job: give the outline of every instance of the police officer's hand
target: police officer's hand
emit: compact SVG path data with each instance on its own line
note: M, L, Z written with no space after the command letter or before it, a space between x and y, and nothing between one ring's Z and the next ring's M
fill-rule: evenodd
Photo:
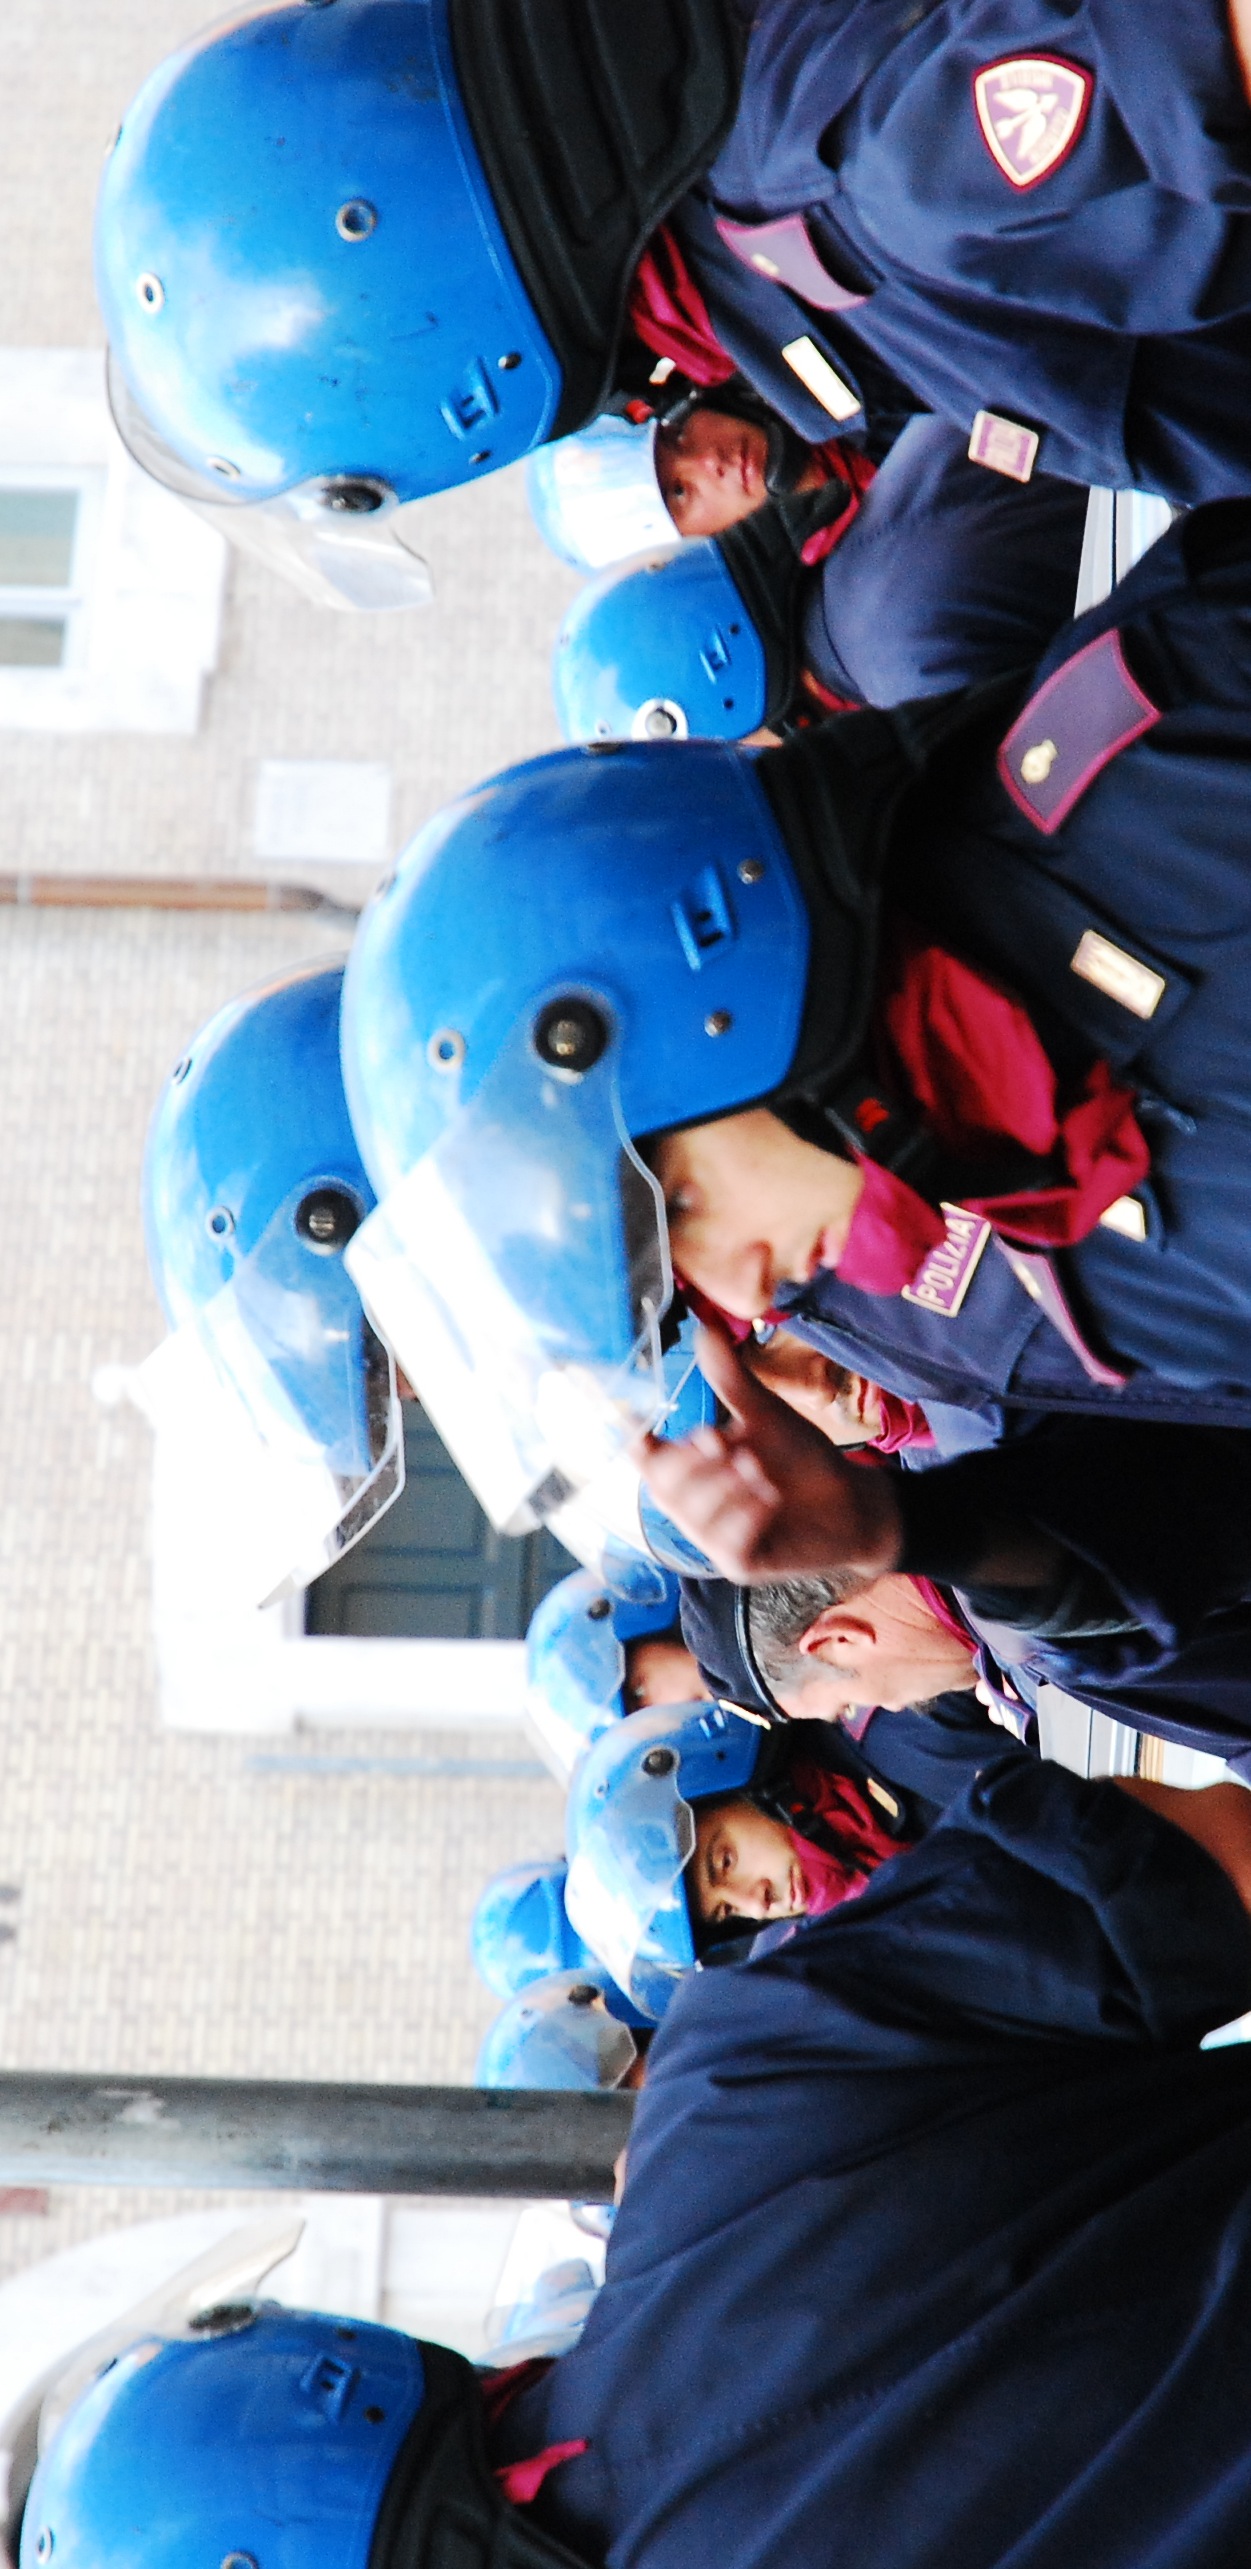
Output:
M789 1576L848 1574L867 1582L893 1571L902 1551L902 1523L889 1475L846 1462L821 1433L753 1378L728 1340L706 1328L700 1331L698 1364L730 1418L723 1426L701 1428L681 1444L645 1437L635 1447L636 1458L654 1500L705 1553L723 1576L737 1583L763 1582Z

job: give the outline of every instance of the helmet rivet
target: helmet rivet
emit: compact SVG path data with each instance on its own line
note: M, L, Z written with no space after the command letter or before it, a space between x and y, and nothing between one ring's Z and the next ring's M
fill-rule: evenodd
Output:
M763 879L765 869L763 861L757 858L747 858L740 862L737 869L738 879L745 885L754 885Z
M455 1028L445 1027L436 1029L429 1039L426 1049L427 1061L436 1072L450 1073L459 1068L465 1059L467 1047L463 1034Z
M490 460L490 450L478 450L471 454L470 461L474 466L484 464Z
M150 312L159 312L163 307L165 299L164 287L159 277L154 272L143 272L136 281L136 290L139 301Z
M207 467L221 478L231 480L240 478L240 467L230 459L220 455L211 455L206 458Z
M238 2301L213 2304L193 2314L187 2323L192 2333L211 2338L240 2333L252 2326L257 2317L256 2306L253 2302ZM238 2555L246 2560L250 2555Z
M535 1048L540 1058L551 1067L582 1075L601 1058L609 1039L609 1030L599 1010L584 1000L571 998L553 1001L541 1012L534 1029Z
M704 1032L711 1037L719 1037L731 1029L733 1022L732 1012L724 1009L719 1009L710 1013L704 1020Z
M229 1208L220 1205L212 1208L206 1218L206 1226L211 1236L217 1239L225 1239L231 1236L235 1227L234 1217Z
M600 1994L596 1985L589 1983L576 1983L567 1990L567 2003L576 2008L588 2008L594 2005Z
M385 2418L385 2410L380 2405L371 2404L364 2408L363 2415L366 2421L371 2424L381 2424Z
M36 2560L42 2563L51 2559L54 2549L54 2534L51 2526L40 2527L34 2546Z
M662 1777L671 1773L676 1767L678 1762L676 1754L671 1748L658 1746L649 1750L642 1759L642 1766L644 1773L651 1777Z
M296 1232L309 1248L322 1255L337 1253L345 1247L359 1226L361 1215L356 1201L342 1188L326 1186L310 1191L298 1205L294 1218Z
M349 243L366 239L376 227L378 219L376 208L365 199L354 199L340 205L335 218L335 227L340 237Z
M231 2551L225 2555L221 2564L221 2569L258 2569L254 2555L240 2551Z
M600 1621L609 1617L612 1611L611 1600L605 1596L598 1596L589 1604L587 1611L589 1620Z
M501 355L497 362L499 371L509 372L518 368L523 361L521 351L509 351Z

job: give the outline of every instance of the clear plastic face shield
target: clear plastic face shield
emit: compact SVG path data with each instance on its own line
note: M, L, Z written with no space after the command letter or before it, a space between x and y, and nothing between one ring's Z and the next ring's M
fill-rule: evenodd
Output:
M221 1397L232 1413L225 1435L232 1441L238 1488L236 1522L257 1518L257 1604L268 1604L308 1583L352 1546L398 1496L404 1477L402 1417L393 1360L365 1317L337 1246L320 1257L299 1239L296 1223L334 1220L342 1191L300 1189L209 1302L182 1320L166 1370L174 1374L172 1398L204 1404L203 1366L179 1357L176 1342L190 1340L208 1362Z
M17 2559L17 2528L38 2459L48 2451L74 2405L105 2371L128 2356L138 2364L171 2340L205 2335L204 2316L219 2310L236 2312L235 2325L246 2324L245 2311L266 2276L295 2252L305 2226L301 2214L267 2216L230 2232L47 2369L0 2422L1 2525L7 2537L7 2557Z
M588 997L529 1009L480 1087L437 1143L363 1223L346 1254L364 1303L498 1530L519 1535L552 1518L579 1492L592 1489L631 1437L654 1420L668 1401L659 1329L672 1289L663 1201L658 1186L633 1149L617 1103L616 1046L609 1040L581 1072L561 1068L558 1054L569 1027L589 1051L611 1022L602 1002ZM431 1040L448 1047L450 1079L459 1071L458 1037L449 1029Z
M633 2030L610 2012L603 1991L594 1980L570 1971L520 1992L488 2036L479 2066L481 2083L522 2088L583 2092L618 2087L629 2074L640 2054Z
M679 1759L673 1749L659 1745L645 1750L628 1774L614 1781L610 1804L578 1814L564 1898L573 1925L619 1987L642 2012L659 2020L681 1978L695 1967L696 1953L683 1876L696 1844L695 1816L678 1788Z
M674 545L677 532L662 495L655 469L655 423L636 424L607 414L576 434L544 447L527 461L527 482L532 512L541 535L562 560L583 571L598 572L643 552Z
M425 503L400 505L384 483L364 475L314 481L260 501L234 490L235 471L226 454L196 470L168 445L139 405L111 351L107 363L108 396L115 426L132 458L149 477L187 502L237 548L266 562L314 603L342 611L392 612L424 606L434 597L434 583L422 549L427 533Z

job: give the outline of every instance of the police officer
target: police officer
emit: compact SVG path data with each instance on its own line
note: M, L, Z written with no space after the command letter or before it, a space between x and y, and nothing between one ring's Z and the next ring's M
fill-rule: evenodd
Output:
M859 1901L740 1967L689 1978L652 2047L605 2284L577 2347L545 2369L478 2378L461 2358L367 2323L237 2304L212 2322L115 2342L42 2452L24 2511L21 2569L59 2558L119 2569L246 2557L320 2569L491 2559L503 2569L646 2560L653 2569L754 2569L784 2548L793 2569L828 2569L833 2526L873 2561L987 2569L1016 2555L1043 2569L1121 2558L1227 2569L1244 2547L1251 2442L1239 2350L1251 2310L1251 2060L1242 2046L1200 2056L1198 2038L1251 2004L1251 1807L1238 1787L1183 1795L1136 1783L1089 1783L1019 1759L992 1768L904 1863L884 1868Z
M519 1862L492 1876L476 1903L470 1937L472 1958L479 1975L499 1998L510 2001L522 1990L555 1974L581 1971L594 1959L571 1923L565 1906L566 1864L562 1857Z
M487 0L383 8L363 0L312 10L294 5L236 19L158 69L127 116L102 184L97 266L120 426L150 466L205 496L359 515L478 477L602 411L617 374L623 307L644 344L721 380L737 370L802 438L868 434L873 415L929 406L968 436L973 459L1021 480L1037 468L1100 484L1136 484L1188 503L1246 488L1251 120L1223 0L1198 0L1153 22L1148 47L1112 0L1092 0L1078 20L1056 0L928 14L922 26L820 0L774 0L757 14L746 50L727 0L696 0L604 22L591 46L572 0L533 26Z
M620 1594L589 1570L575 1571L550 1590L533 1615L527 1634L527 1722L558 1777L567 1783L580 1756L603 1729L646 1704L690 1701L699 1690L698 1672L677 1628L680 1597L677 1579L659 1565L638 1561L628 1593Z
M567 1809L568 1911L585 1940L634 2006L656 2021L664 2017L679 1984L700 1963L736 1959L758 1930L788 1916L815 1918L860 1897L880 1866L913 1846L990 1761L1027 1753L993 1725L976 1702L961 1732L950 1726L945 1760L929 1754L925 1721L914 1712L898 1712L883 1741L890 1764L904 1772L887 1777L877 1763L877 1741L857 1740L841 1725L779 1724L779 1704L768 1690L749 1682L733 1700L651 1708L602 1733L574 1775ZM929 1652L940 1677L963 1683L968 1654L948 1641ZM740 1682L747 1666L730 1662Z
M567 740L702 736L736 739L818 720L823 710L867 703L888 706L1030 665L1073 612L1086 518L1086 497L1070 484L1040 477L1025 488L979 471L967 460L963 440L942 420L912 421L853 511L838 485L753 513L718 538L606 575L577 598L564 621L553 662L553 690Z
M495 1425L498 1523L576 1477L625 1411L640 1418L659 1397L652 1345L673 1270L745 1326L779 1305L836 1358L904 1397L984 1410L1240 1422L1251 1383L1251 1311L1242 1286L1251 1125L1243 1005L1248 909L1243 865L1247 513L1201 512L1166 537L1106 604L1064 635L1026 688L839 720L753 761L715 744L627 745L605 760L568 754L501 779L424 846L362 922L344 999L345 1071L357 1135L383 1201L349 1252L369 1308L398 1329L416 1273L463 1314L474 1349L413 1350ZM528 900L503 904L521 864Z
M751 1589L711 1577L684 1580L683 1627L709 1691L796 1718L848 1721L882 1773L897 1773L890 1736L901 1715L878 1711L862 1729L859 1706L925 1703L931 1730L934 1651L963 1646L966 1673L948 1676L931 1748L945 1758L952 1724L968 1721L974 1684L1003 1721L1032 1740L1040 1688L1048 1682L1114 1720L1251 1771L1251 1466L1241 1434L1124 1427L1101 1422L1046 1424L1019 1446L954 1462L932 1493L928 1474L890 1476L901 1538L890 1566L858 1586L833 1568L770 1576L753 1567ZM805 1536L822 1512L810 1475L804 1486ZM766 1429L767 1469L781 1483L786 1468ZM729 1530L703 1529L715 1551ZM745 1556L739 1540L728 1555L741 1570Z
M526 461L526 487L534 522L551 549L573 568L594 572L680 536L694 538L714 535L766 506L771 498L833 489L838 519L850 523L875 471L871 459L849 441L829 439L816 446L800 438L737 377L717 398L686 399L657 419L604 415L585 430L541 449Z
M339 1066L338 1025L343 966L335 961L288 970L222 1009L194 1037L169 1077L152 1120L144 1167L144 1206L150 1267L170 1328L200 1341L257 1473L265 1478L274 1563L286 1545L288 1577L303 1584L360 1539L403 1486L403 1441L394 1364L369 1323L344 1263L344 1248L374 1200L348 1120Z
M479 2055L476 2077L480 2086L587 2092L640 2085L651 2024L597 1963L589 1962L580 1969L549 1975L518 1990L489 2030Z

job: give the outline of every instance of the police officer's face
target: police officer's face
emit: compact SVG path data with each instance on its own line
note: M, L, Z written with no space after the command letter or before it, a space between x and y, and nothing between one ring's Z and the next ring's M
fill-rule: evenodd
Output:
M863 1182L857 1167L797 1137L768 1110L758 1109L666 1136L649 1153L665 1199L673 1267L720 1308L741 1319L760 1318L770 1309L783 1283L805 1284L817 1270L837 1263Z
M765 1343L749 1342L743 1347L743 1359L754 1376L798 1413L815 1424L833 1445L854 1448L876 1439L883 1429L881 1389L862 1375L841 1366L781 1328Z
M719 411L696 407L673 433L659 432L655 447L655 472L667 508L679 534L687 538L713 536L760 508L768 497L765 475L769 445L764 427Z
M678 1638L664 1634L642 1637L627 1644L624 1692L627 1709L632 1712L652 1706L695 1702L705 1696L696 1660Z
M800 1639L794 1655L804 1668L802 1680L797 1666L792 1681L773 1679L777 1700L791 1718L836 1720L869 1704L888 1711L922 1706L944 1692L971 1690L977 1681L971 1646L941 1623L911 1578L892 1573L871 1584L844 1605L827 1607Z
M761 1921L806 1914L807 1903L799 1859L789 1830L745 1800L734 1800L695 1815L696 1844L687 1875L691 1898L700 1918L709 1924L737 1918Z

